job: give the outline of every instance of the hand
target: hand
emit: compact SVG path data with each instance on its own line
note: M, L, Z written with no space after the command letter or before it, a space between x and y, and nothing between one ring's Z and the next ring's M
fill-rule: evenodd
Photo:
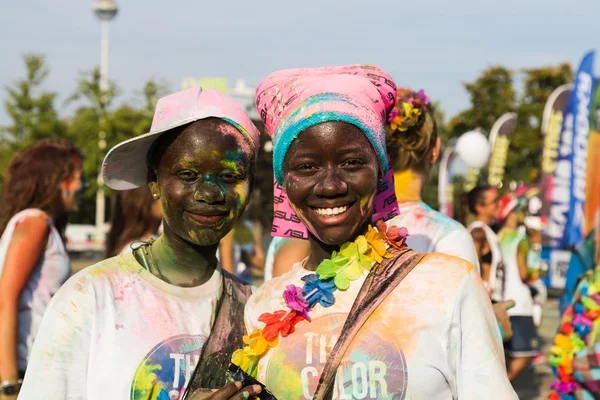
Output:
M255 398L263 389L258 385L247 386L243 388L241 382L232 382L224 387L215 391L209 391L201 389L194 392L187 400L244 400L250 398Z
M500 325L503 331L504 337L504 342L505 342L511 339L513 335L512 329L509 316L507 313L507 310L515 306L515 303L512 299L507 301L493 304L493 308L495 316L497 321Z

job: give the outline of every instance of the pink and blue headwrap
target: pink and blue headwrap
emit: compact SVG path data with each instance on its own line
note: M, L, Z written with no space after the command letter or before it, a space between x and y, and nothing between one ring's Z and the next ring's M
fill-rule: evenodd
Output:
M275 215L272 234L276 236L299 237L307 238L308 234L306 228L290 207L288 199L282 189L283 181L283 165L290 146L300 133L311 126L330 121L343 121L354 125L363 131L370 141L377 154L384 179L378 189L373 220L388 219L398 214L398 208L393 185L393 176L390 170L386 151L384 127L389 113L395 105L396 85L387 73L375 66L369 65L353 65L348 66L284 70L272 73L259 84L256 93L256 103L257 109L274 145L273 164L275 180Z

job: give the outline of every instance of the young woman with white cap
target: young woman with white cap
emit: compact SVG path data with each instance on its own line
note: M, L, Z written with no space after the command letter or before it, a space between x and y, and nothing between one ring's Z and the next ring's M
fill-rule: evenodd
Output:
M220 269L215 254L220 240L232 229L244 210L253 186L255 159L259 132L239 105L216 91L193 88L163 98L158 102L150 132L117 145L107 154L101 172L107 186L119 191L149 185L153 198L160 200L163 211L164 233L156 240L143 245L130 254L123 254L92 266L73 276L57 294L42 322L20 398L30 399L181 399L195 369L201 371L196 387L219 388L226 384L225 374L232 351L243 342L243 308L251 288Z

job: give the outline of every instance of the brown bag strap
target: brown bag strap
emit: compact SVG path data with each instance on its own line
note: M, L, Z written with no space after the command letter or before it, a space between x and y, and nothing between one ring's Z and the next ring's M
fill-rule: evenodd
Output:
M369 317L386 298L421 260L427 254L409 250L405 250L395 257L373 267L362 286L345 323L341 333L322 371L313 399L323 400L332 398L335 378L339 366L352 341Z
M186 399L186 397L198 389L219 389L227 384L226 373L231 360L231 356L236 349L243 347L243 337L246 333L243 318L245 305L251 294L250 286L240 281L225 271L223 271L223 292L217 304L215 320L208 338L202 349L199 361L182 399Z

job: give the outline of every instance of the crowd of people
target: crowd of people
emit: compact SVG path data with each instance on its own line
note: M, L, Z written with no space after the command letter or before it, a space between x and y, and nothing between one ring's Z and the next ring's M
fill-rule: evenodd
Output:
M243 214L254 188L259 129L238 104L217 91L192 88L159 99L150 132L118 144L108 152L101 169L105 184L118 192L107 242L106 259L71 276L63 235L68 213L76 207L78 195L84 187L81 152L67 140L43 139L17 154L10 165L0 206L0 399L214 399L274 398L285 399L336 398L517 399L512 383L536 357L543 358L537 333L546 296L541 257L541 218L530 210L528 192L521 190L500 195L498 188L478 185L466 197L471 216L467 227L431 208L422 199L422 189L441 153L434 108L424 91L400 90L386 72L371 64L276 71L265 78L256 90L256 108L273 143L274 200L275 216L272 228L261 226ZM271 230L274 237L266 247L263 232ZM577 283L569 283L567 292L573 298Z

